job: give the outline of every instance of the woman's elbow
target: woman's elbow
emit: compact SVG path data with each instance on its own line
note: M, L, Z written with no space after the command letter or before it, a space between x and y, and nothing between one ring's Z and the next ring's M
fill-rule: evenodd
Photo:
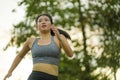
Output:
M69 57L73 57L73 53L69 53L68 56Z

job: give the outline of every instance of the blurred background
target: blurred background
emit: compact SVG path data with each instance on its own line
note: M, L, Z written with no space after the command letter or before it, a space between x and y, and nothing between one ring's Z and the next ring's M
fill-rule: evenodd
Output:
M74 52L74 56L72 58L68 58L62 50L60 68L59 80L120 80L120 1L118 0L8 0L0 0L0 22L1 20L0 27L0 61L0 80L2 80L5 75L10 67L15 57L19 52L20 51L23 44L26 39L32 36L34 36L38 37L38 34L34 26L35 26L35 19L39 14L44 13L48 13L53 16L54 23L57 27L66 30L71 36L72 40L70 41L69 41L72 48ZM29 52L14 71L13 74L8 80L26 80L30 73L31 73L32 67L32 63L31 52Z

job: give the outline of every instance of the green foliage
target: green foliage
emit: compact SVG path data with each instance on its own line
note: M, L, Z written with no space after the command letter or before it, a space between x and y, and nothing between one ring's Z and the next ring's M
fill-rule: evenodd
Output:
M29 37L34 36L38 36L38 35L35 28L35 19L39 14L44 13L48 13L52 15L54 20L54 24L58 26L61 26L66 29L70 31L72 31L73 27L78 29L80 34L81 32L82 34L82 40L78 37L76 39L72 39L72 44L74 44L74 49L75 57L72 59L67 58L64 54L64 52L61 56L60 72L59 79L60 80L110 80L110 79L109 75L104 74L101 72L97 72L97 74L93 73L99 68L104 68L109 67L112 71L110 75L115 74L116 74L116 72L120 66L120 46L119 48L120 42L120 8L120 1L118 0L86 0L86 4L83 4L82 0L22 0L18 3L19 7L23 5L26 6L26 13L25 20L20 22L16 25L14 25L14 28L10 42L6 47L18 45L16 47L20 47L23 42ZM98 38L99 44L94 46L94 42L87 44L93 39L91 38L95 37L94 39ZM113 75L115 79L116 79L116 75ZM90 32L87 32L88 28ZM92 32L94 32L94 35L92 35ZM78 36L80 35L72 35L74 36ZM97 54L101 54L98 57ZM96 62L93 65L92 62ZM88 33L89 33L90 36L88 36ZM77 34L77 30L75 33ZM98 49L97 53L96 49ZM98 31L97 33L95 32Z
M64 78L67 80L79 80L80 78L80 73L77 73L81 71L79 63L79 59L73 59L71 60L66 57L64 57L66 56L62 54L61 59L61 61L60 66L63 66L59 68L61 69L60 70L59 72L60 72L59 76L59 80L62 80ZM69 65L69 66L68 67L68 65ZM76 65L78 66L75 66ZM68 76L68 74L69 74L69 75Z

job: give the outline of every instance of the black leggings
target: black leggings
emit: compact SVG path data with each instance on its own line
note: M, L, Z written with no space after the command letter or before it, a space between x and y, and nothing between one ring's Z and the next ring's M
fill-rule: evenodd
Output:
M32 71L32 72L28 78L28 80L58 80L58 77L53 75L48 74L43 72L37 71Z

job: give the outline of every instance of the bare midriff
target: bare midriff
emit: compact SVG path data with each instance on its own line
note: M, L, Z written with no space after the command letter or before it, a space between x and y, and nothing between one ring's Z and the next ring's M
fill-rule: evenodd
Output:
M44 72L55 76L58 76L58 66L56 65L44 63L37 63L33 65L33 70L36 71Z

